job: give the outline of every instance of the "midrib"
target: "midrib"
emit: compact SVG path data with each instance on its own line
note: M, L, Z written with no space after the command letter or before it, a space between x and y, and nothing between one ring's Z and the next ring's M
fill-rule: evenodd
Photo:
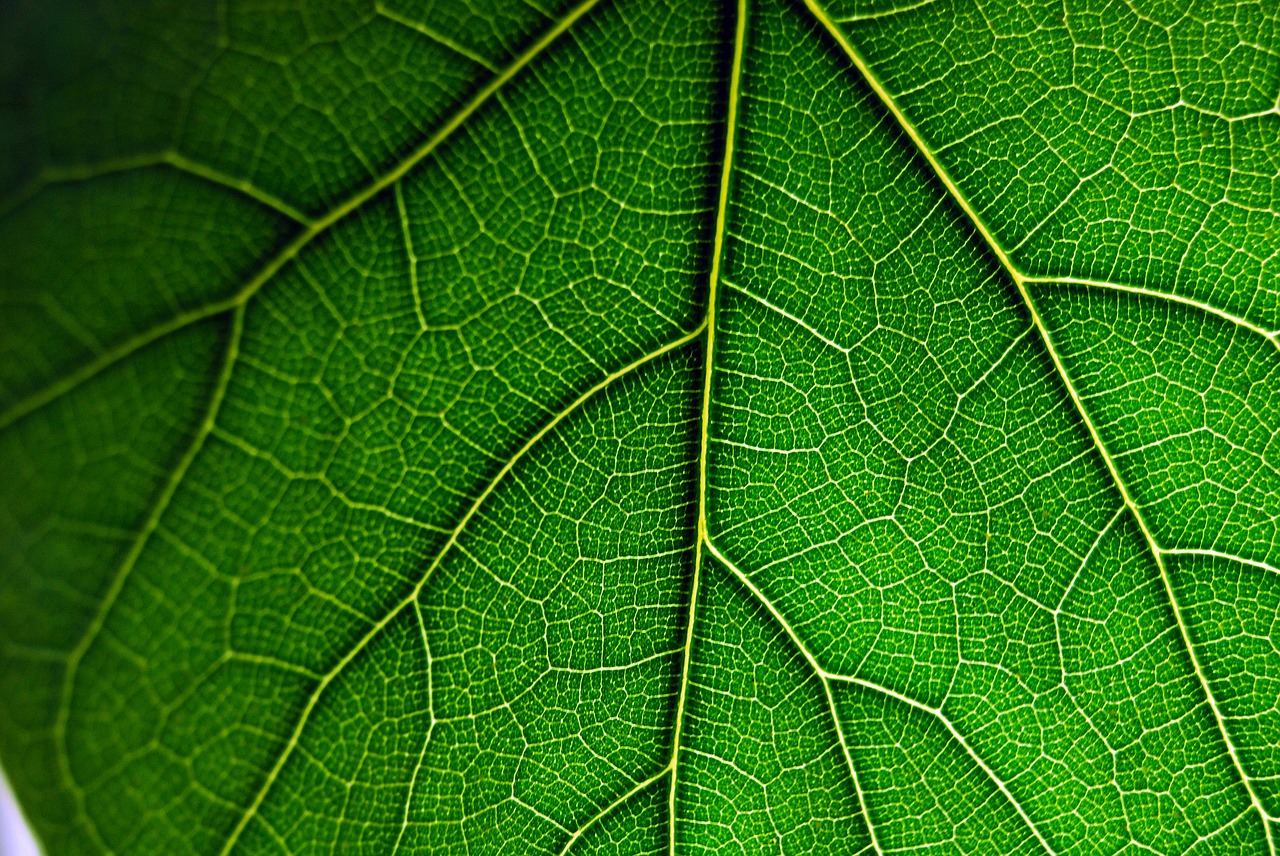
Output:
M707 533L706 505L707 491L707 457L713 377L717 300L720 285L727 214L736 138L742 65L747 17L747 0L736 0L734 41L725 115L724 147L719 184L705 315L706 337L703 358L703 385L700 412L698 463L698 509L693 576L690 586L680 684L673 736L668 797L668 846L671 856L676 854L678 768L686 713L691 655Z

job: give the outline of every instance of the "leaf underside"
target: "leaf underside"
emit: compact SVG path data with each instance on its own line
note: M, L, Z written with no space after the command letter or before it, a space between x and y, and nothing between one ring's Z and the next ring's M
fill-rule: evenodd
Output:
M512 0L185 4L57 1L0 8L0 561L0 760L48 853L781 853L1276 854L1280 831L1280 11L1267 2L868 0L589 0L546 7Z

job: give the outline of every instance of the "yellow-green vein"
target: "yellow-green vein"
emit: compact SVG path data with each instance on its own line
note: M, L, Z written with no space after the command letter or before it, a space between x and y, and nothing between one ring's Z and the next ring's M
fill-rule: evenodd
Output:
M283 267L297 256L300 251L335 224L360 208L370 200L406 175L413 167L429 156L506 84L597 4L601 0L583 0L561 20L532 44L508 66L495 76L417 148L388 171L316 219L268 260L230 297L192 308L128 339L43 389L11 405L0 417L1 430L70 391L85 381L147 344L203 318L245 304Z
M303 731L318 701L334 680L396 616L414 604L427 582L484 503L523 457L567 418L582 408L585 403L621 378L630 374L647 364L694 341L703 335L708 323L705 319L697 328L605 376L550 419L510 457L472 502L430 564L409 593L389 609L322 677L304 703L295 725L272 767L268 772L253 799L241 815L220 853L225 856L231 852L250 821L256 815L287 761L299 743Z
M859 52L816 0L805 0L806 5L814 17L843 50L881 103L906 134L950 196L963 212L1015 284L1061 380L1071 400L1126 507L1130 510L1155 560L1180 636L1230 759L1252 804L1263 824L1271 856L1276 856L1277 850L1270 817L1263 808L1249 775L1245 771L1191 639L1161 549L1136 503L1132 497L1067 371L1027 287L1028 283L1038 281L1025 275L1012 263L1009 256L922 137L919 131L904 113Z
M743 572L716 547L708 534L704 539L706 549L725 566L771 615L806 661L814 675L818 677L823 687L824 696L857 797L874 851L878 854L884 853L871 820L867 801L850 752L844 730L836 708L830 682L833 676L820 665L814 656L772 601L763 594L747 575Z
M678 766L688 692L690 664L706 529L707 453L713 376L717 294L719 288L729 192L736 133L747 11L747 0L737 0L733 55L727 97L724 134L724 149L720 175L704 325L706 329L698 456L698 510L693 575L690 586L681 674L670 762L671 780L668 796L669 832L669 853L674 856L676 848Z
M66 736L76 677L82 659L99 635L129 576L191 466L213 429L238 356L244 321L244 306L239 306L233 313L222 365L203 419L188 446L158 496L109 585L86 631L68 656L57 712L53 727L53 737L59 770L76 803L80 818L90 836L105 854L113 852L102 839L85 809L82 792L71 768Z
M0 202L0 219L6 216L50 186L86 181L109 175L157 167L169 167L236 191L304 226L310 226L314 220L291 204L245 179L237 177L172 150L110 158L92 163L53 167L44 170L7 200Z

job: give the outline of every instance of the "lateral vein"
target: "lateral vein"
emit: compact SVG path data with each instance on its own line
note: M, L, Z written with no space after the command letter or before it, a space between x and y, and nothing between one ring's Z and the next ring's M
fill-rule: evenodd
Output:
M929 706L891 689L861 678L832 674L829 679L836 680L865 688L930 715L940 723L995 786L1011 805L1040 845L1051 856L1056 856L1055 851L1043 837L1035 824L1001 778L990 768L967 740L941 710Z
M804 0L812 15L839 45L876 96L902 129L1013 281L1049 354L1054 366L1110 475L1125 505L1133 516L1156 563L1182 642L1186 649L1194 672L1213 715L1217 729L1233 765L1253 806L1263 823L1270 854L1276 856L1277 852L1269 816L1263 807L1250 778L1245 771L1191 639L1163 557L1165 551L1160 548L1138 506L1132 497L1065 367L1058 351L1027 288L1027 284L1041 281L1022 274L921 136L918 130L902 111L859 52L816 0Z
M147 344L204 318L245 304L281 269L315 239L406 175L413 167L429 156L514 77L601 1L583 0L559 22L531 45L509 65L496 75L415 150L372 182L313 221L266 262L234 295L193 308L130 338L120 345L101 354L44 389L17 402L0 415L0 430L48 404Z
M381 16L402 26L414 31L452 51L478 65L492 72L498 71L492 63L479 54L437 30L421 22L399 13L380 2L376 2L375 11Z
M839 735L873 843L877 852L883 852L876 838L859 781L845 742L842 725L836 711L830 687L831 680L851 683L876 691L917 709L927 712L943 724L949 733L1003 794L1028 827L1032 834L1050 856L1055 856L1055 852L1050 846L1002 780L988 766L940 710L927 706L916 700L864 679L833 673L822 667L778 608L754 583L750 578L716 548L708 538L707 546L714 556L731 571L734 575L769 612L803 656L823 684L832 717Z
M823 686L824 696L840 743L843 756L853 784L868 831L873 850L878 854L884 853L871 820L867 801L850 752L841 721L837 712L830 684L832 675L819 664L814 656L775 605L736 564L729 560L707 536L705 540L706 549L732 573L770 613L802 655Z
M319 681L306 701L289 737L250 805L245 809L220 853L225 856L231 852L250 820L256 815L287 761L299 744L302 733L317 703L327 688L392 620L415 603L432 574L458 542L462 533L487 499L524 456L568 417L579 410L588 401L621 378L630 374L647 364L699 338L708 326L705 319L698 327L603 378L549 420L511 456L470 505L428 567L408 594L386 612Z
M71 767L67 739L67 730L75 681L81 661L98 636L151 536L157 531L162 517L212 430L225 397L231 374L238 357L243 328L244 308L239 306L234 313L220 372L203 419L170 477L157 496L149 514L135 537L104 595L87 629L68 656L55 719L52 730L59 771L75 800L80 817L92 837L105 853L113 852L104 842L85 808L83 789L79 787Z
M1204 301L1170 292L1092 279L1066 276L1048 277L1037 277L1023 276L1022 280L1027 283L1073 285L1109 290L1162 300L1192 307L1231 323L1263 338L1280 351L1280 331L1268 330L1242 317L1226 311Z
M622 795L598 811L576 830L571 835L559 852L561 856L566 856L585 833L611 813L635 796L674 771L670 762L656 773L637 783Z
M5 217L35 197L47 187L86 181L105 176L157 167L166 166L236 191L270 208L301 225L307 226L312 223L311 218L288 202L245 179L237 177L171 149L155 152L111 158L91 163L50 167L44 170L7 200L0 202L0 218Z

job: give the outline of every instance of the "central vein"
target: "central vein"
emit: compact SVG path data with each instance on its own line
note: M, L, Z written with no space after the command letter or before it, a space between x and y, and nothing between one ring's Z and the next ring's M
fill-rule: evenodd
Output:
M689 593L689 601L680 686L671 759L668 801L669 809L669 851L674 856L676 840L676 795L681 745L687 702L692 643L707 533L707 462L716 324L717 297L720 281L731 172L734 152L747 12L745 0L737 0L733 55L725 114L724 151L720 176L705 319L706 343L703 358L703 385L700 415L698 466L698 510L694 568Z

